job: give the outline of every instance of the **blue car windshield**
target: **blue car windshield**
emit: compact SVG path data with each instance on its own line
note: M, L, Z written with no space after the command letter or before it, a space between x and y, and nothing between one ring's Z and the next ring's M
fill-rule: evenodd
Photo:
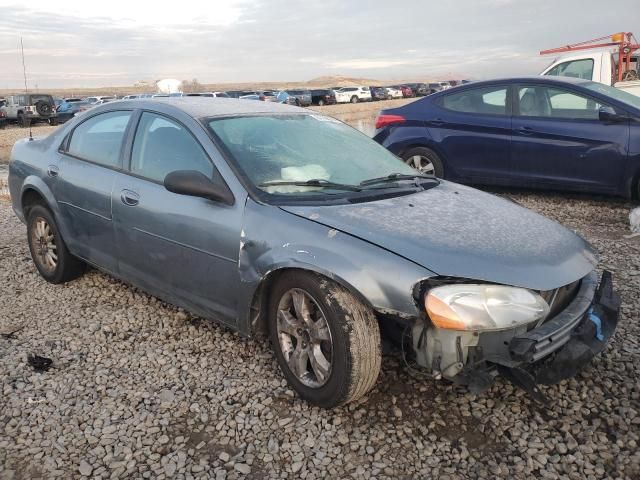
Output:
M405 175L419 175L416 171L364 134L330 117L313 114L294 114L290 115L267 115L235 117L209 120L208 125L253 185L269 194L318 195L326 194L334 188L340 190L339 185L358 186L365 180L396 174ZM327 185L284 185L283 182L303 183L316 180Z
M640 97L627 92L623 90L596 82L590 82L581 85L590 90L611 97L616 100L627 104L640 110Z

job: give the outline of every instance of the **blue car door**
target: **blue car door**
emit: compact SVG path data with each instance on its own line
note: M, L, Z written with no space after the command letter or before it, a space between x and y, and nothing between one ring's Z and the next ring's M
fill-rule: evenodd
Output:
M210 177L219 174L202 145L185 125L165 116L150 112L142 112L132 142L128 174L119 176L114 186L112 202L119 250L119 271L123 278L160 297L198 313L234 325L237 314L237 298L240 287L238 266L244 199L237 199L233 206L198 197L175 194L165 189L163 182L166 174L179 170L196 170Z
M446 178L456 181L467 182L492 183L498 184L503 183L509 172L509 156L511 136L511 125L510 86L506 84L454 90L440 97L435 103L434 108L429 110L426 120L426 125L438 151L443 157L444 168Z
M514 181L521 186L541 186L574 188L592 191L613 192L620 191L624 181L629 139L629 122L604 122L599 120L599 109L607 105L581 92L560 86L531 83L519 85L514 93L516 108L513 120L512 159Z
M92 116L74 128L61 150L57 160L47 166L48 179L60 208L63 223L67 231L66 241L71 252L93 264L112 272L117 272L117 254L111 204L111 194L115 179L123 165L121 154L126 130L132 115L132 111L111 111Z

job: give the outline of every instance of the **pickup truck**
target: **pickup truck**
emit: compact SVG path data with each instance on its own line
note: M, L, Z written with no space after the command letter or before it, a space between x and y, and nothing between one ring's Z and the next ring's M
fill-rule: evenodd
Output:
M631 56L631 71L627 72L632 79L635 75L636 80L617 81L615 74L617 67L617 49L606 49L589 52L574 52L560 56L541 72L541 75L564 76L590 80L619 88L633 94L640 96L640 82L637 78L640 64L640 52Z

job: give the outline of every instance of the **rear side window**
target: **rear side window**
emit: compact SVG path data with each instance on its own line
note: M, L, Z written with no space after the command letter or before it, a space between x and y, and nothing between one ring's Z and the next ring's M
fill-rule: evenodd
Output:
M591 80L593 73L594 63L593 59L581 59L561 63L555 66L547 72L544 75L557 76L561 76Z
M118 167L120 163L120 151L127 126L132 113L128 111L118 111L99 114L82 123L73 131L67 151L71 155L109 167Z
M599 117L599 110L602 104L591 98L561 88L541 86L528 86L526 87L520 87L518 92L519 106L519 112L520 116L528 116L585 120L597 120Z
M131 160L131 172L154 181L163 182L167 174L179 170L193 170L198 171L211 178L213 174L213 165L201 146L186 128L177 123L162 116L146 112L141 117L135 136Z
M508 89L506 86L477 88L447 95L442 98L441 103L442 107L448 110L467 113L502 115L507 115L507 93Z

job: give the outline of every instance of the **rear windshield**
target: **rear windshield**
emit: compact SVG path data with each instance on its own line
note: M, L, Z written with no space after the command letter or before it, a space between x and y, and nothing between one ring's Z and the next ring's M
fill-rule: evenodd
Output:
M50 95L33 95L33 93L30 97L30 103L33 104L38 103L36 102L43 101L52 104L54 103L53 97Z

